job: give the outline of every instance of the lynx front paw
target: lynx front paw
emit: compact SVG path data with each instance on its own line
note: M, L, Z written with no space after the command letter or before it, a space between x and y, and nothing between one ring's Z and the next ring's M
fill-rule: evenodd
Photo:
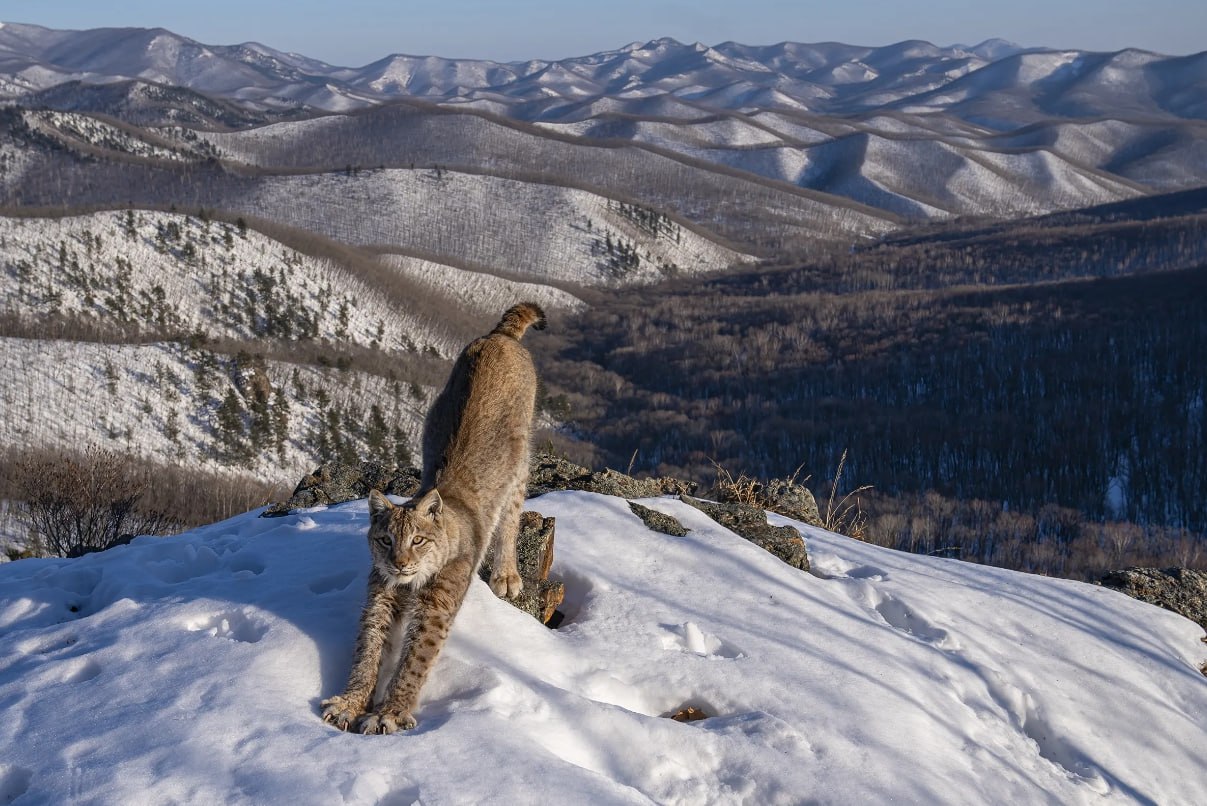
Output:
M362 709L356 706L343 696L336 696L321 702L323 710L322 717L324 721L332 724L341 730L349 730L358 717L363 713Z
M517 572L503 572L492 575L489 583L492 590L497 596L508 598L515 598L523 591L523 581Z
M401 730L409 730L416 727L417 722L409 712L391 711L384 711L368 714L360 722L358 728L362 734L391 734Z

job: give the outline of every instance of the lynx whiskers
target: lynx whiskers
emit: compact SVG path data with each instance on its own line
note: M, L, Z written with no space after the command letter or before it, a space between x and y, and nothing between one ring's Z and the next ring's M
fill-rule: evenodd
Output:
M498 595L514 597L523 590L514 551L528 473L529 448L536 393L536 376L531 357L519 341L529 327L544 329L544 312L534 303L522 303L509 309L492 332L470 343L459 356L447 382L425 419L423 442L423 474L419 491L411 501L398 507L376 490L369 497L370 524L368 534L372 564L351 674L344 693L323 701L323 719L344 730L355 728L363 733L388 733L412 728L420 691L444 643L472 579L490 548L494 551L490 586ZM398 650L398 666L390 669L393 650ZM390 647L392 634L398 636L401 647Z

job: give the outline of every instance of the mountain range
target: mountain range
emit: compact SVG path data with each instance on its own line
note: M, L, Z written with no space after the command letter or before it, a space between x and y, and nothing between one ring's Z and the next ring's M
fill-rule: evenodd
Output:
M666 38L560 61L498 62L395 54L358 68L336 66L255 43L209 46L159 28L62 31L11 23L0 26L0 98L25 107L114 116L136 125L252 130L269 137L296 156L298 142L330 130L367 127L378 109L394 120L400 103L413 112L462 112L454 127L510 128L531 137L634 147L851 201L892 222L969 215L1018 217L1196 186L1207 180L1207 53L1173 57L1132 49L1109 53L1024 48L994 39L973 47L940 47L915 40L874 48L831 43L762 46L685 44ZM482 168L482 156L463 146L461 159L443 161ZM284 119L304 122L287 128L262 129Z
M623 305L658 311L654 295L695 287L703 294L643 327L632 346L606 340L545 369L564 378L544 423L556 427L574 418L598 447L606 424L626 458L647 438L660 442L641 455L649 470L698 462L706 449L752 445L751 433L719 424L715 401L704 401L689 427L622 433L603 400L653 401L640 411L662 411L670 399L636 373L616 374L626 361L664 367L658 382L676 378L692 351L658 352L664 326L700 322L692 347L751 334L763 324L715 333L715 320L749 316L745 295L769 295L776 329L756 352L733 352L742 370L818 360L800 307L825 291L889 322L897 304L918 312L918 295L966 283L1001 287L1197 267L1203 252L1201 186L1207 185L1207 53L1174 57L1134 50L1105 53L1027 48L996 40L966 47L911 41L875 48L839 44L703 45L660 39L576 58L513 63L392 55L362 67L341 67L256 44L209 46L159 28L61 31L8 22L0 27L0 376L6 379L0 449L34 451L97 442L161 462L288 483L318 461L369 455L388 461L415 449L423 412L457 350L515 301L535 298L551 313L550 344L587 322L639 321ZM753 458L774 475L798 465L803 443L795 438ZM105 416L91 417L77 379L106 391ZM888 464L867 452L850 466L883 470ZM825 453L845 448L846 432L831 429ZM818 333L842 330L820 305ZM944 487L953 464L934 463L934 485ZM718 394L696 371L687 385L705 395ZM698 278L727 272L741 290ZM749 388L726 404L753 411ZM852 362L861 352L836 346L833 359ZM1192 376L1184 385L1189 402L1200 387ZM943 311L922 332L942 332ZM1051 234L1054 214L1071 216ZM802 300L781 311L788 291Z
M1008 122L1013 126L1034 116L1087 117L1124 113L1195 119L1207 117L1207 54L1173 57L1132 49L1109 53L1024 48L996 39L971 47L939 47L923 41L906 41L883 47L789 43L757 47L728 42L712 46L663 38L576 58L504 62L393 54L361 67L340 67L252 42L230 46L206 45L161 29L101 29L68 32L8 22L0 31L0 49L8 96L19 96L75 80L98 85L128 78L176 86L269 108L291 103L329 111L345 111L408 96L477 106L525 120L562 121L605 112L696 118L702 110L745 111L783 109L819 114L852 115L888 108L908 113L949 112L983 126L1005 119L1001 98L1014 100Z

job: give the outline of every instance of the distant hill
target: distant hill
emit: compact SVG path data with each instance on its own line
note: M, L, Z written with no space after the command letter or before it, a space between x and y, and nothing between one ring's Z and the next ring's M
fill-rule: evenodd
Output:
M499 62L394 54L359 68L335 66L254 43L230 46L205 45L162 29L54 30L12 23L0 27L0 97L23 105L112 116L141 125L181 125L196 129L246 129L280 120L377 108L404 100L529 125L582 141L647 149L827 194L910 220L972 215L1019 216L1097 204L1207 183L1207 53L1173 57L1131 49L1110 53L1024 48L997 40L966 48L909 41L882 47L788 43L755 47L728 42L709 47L665 38L560 61ZM331 128L359 155L357 129L405 123L391 115L263 132L273 142L329 141ZM475 133L457 159L421 147L409 154L415 163L482 164L488 124L465 115L446 122ZM246 152L246 138L217 136L233 155ZM397 165L397 148L387 157L352 161L364 165ZM313 142L290 158L323 161ZM489 154L506 161L507 149ZM373 142L379 152L391 139Z

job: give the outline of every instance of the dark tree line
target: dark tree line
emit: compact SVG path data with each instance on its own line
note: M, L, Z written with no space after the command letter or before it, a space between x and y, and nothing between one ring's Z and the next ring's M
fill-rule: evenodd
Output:
M1093 563L1161 555L1176 561L1207 529L1207 322L1197 301L1207 299L1207 267L1201 259L1205 236L1198 217L1174 220L1011 230L953 247L937 238L839 254L806 265L758 270L610 295L548 342L541 359L551 391L577 436L599 448L597 460L624 467L636 449L636 468L708 481L717 461L729 469L763 477L785 476L801 465L816 479L828 478L845 449L849 484L872 484L878 497L867 501L878 542L933 551L945 532L909 527L914 498L931 492L985 534L957 541L966 558L1066 574L1088 574ZM883 271L893 280L874 284L829 282L833 278ZM1027 252L1025 233L1063 245L1055 261L1045 249ZM1159 272L1160 261L1195 267ZM976 517L967 515L968 502L979 502ZM1075 250L1085 258L1058 263ZM967 286L973 272L987 281Z

